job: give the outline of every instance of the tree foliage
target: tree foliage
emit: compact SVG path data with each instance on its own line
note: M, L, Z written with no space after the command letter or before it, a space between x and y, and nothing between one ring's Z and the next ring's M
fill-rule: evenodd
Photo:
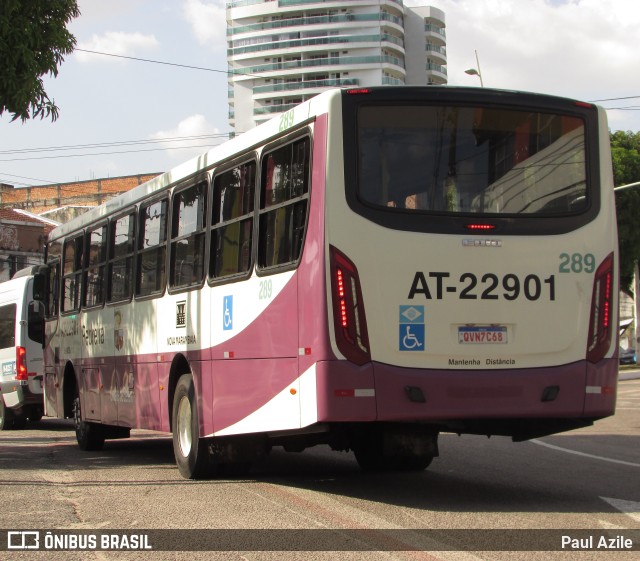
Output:
M619 235L621 287L629 292L632 286L635 263L640 260L640 199L640 187L621 190L616 193L616 203ZM640 181L640 132L622 131L617 131L611 134L611 146L615 186L624 185Z
M75 37L65 28L71 19L80 15L76 0L0 0L0 116L6 111L12 114L12 121L20 118L23 122L30 118L50 118L53 122L58 118L59 110L54 101L50 99L44 88L42 77L47 74L57 77L59 65L64 61L64 56L72 52L76 42Z

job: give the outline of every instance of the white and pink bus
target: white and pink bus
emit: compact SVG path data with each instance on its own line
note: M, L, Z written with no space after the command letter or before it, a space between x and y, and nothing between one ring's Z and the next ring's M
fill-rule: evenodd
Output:
M434 86L331 90L53 230L49 238L46 258L49 270L45 372L46 413L75 419L77 440L82 449L99 449L106 439L126 437L132 427L172 433L177 466L185 478L205 477L223 468L244 466L276 445L295 452L317 444L353 451L363 469L425 469L436 455L439 432L511 436L515 442L581 427L614 413L617 381L618 258L609 137L604 110L591 104L537 94Z

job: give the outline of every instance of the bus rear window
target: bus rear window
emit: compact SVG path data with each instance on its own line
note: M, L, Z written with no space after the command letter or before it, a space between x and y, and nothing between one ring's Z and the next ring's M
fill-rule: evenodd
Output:
M362 203L395 212L462 213L466 214L552 216L581 213L588 208L585 155L585 124L579 117L532 111L494 108L451 106L395 106L362 106L358 111L358 197Z

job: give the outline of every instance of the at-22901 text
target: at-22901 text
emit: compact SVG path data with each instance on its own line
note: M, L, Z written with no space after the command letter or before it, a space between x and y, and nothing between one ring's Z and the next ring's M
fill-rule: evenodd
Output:
M513 273L506 274L501 277L493 273L486 273L481 276L468 272L462 273L457 279L447 272L426 272L417 271L414 276L408 295L408 299L424 298L441 300L448 294L457 295L460 300L496 300L503 299L509 301L524 299L531 301L544 300L555 301L555 275L551 275L546 278L542 278L535 274L527 274L522 277Z

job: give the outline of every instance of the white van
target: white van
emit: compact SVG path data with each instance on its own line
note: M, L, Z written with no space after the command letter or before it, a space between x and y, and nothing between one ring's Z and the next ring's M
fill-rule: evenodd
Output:
M44 268L36 266L18 271L11 280L0 283L0 430L25 427L27 419L38 422L43 416L43 377L44 309L43 300L45 283Z

